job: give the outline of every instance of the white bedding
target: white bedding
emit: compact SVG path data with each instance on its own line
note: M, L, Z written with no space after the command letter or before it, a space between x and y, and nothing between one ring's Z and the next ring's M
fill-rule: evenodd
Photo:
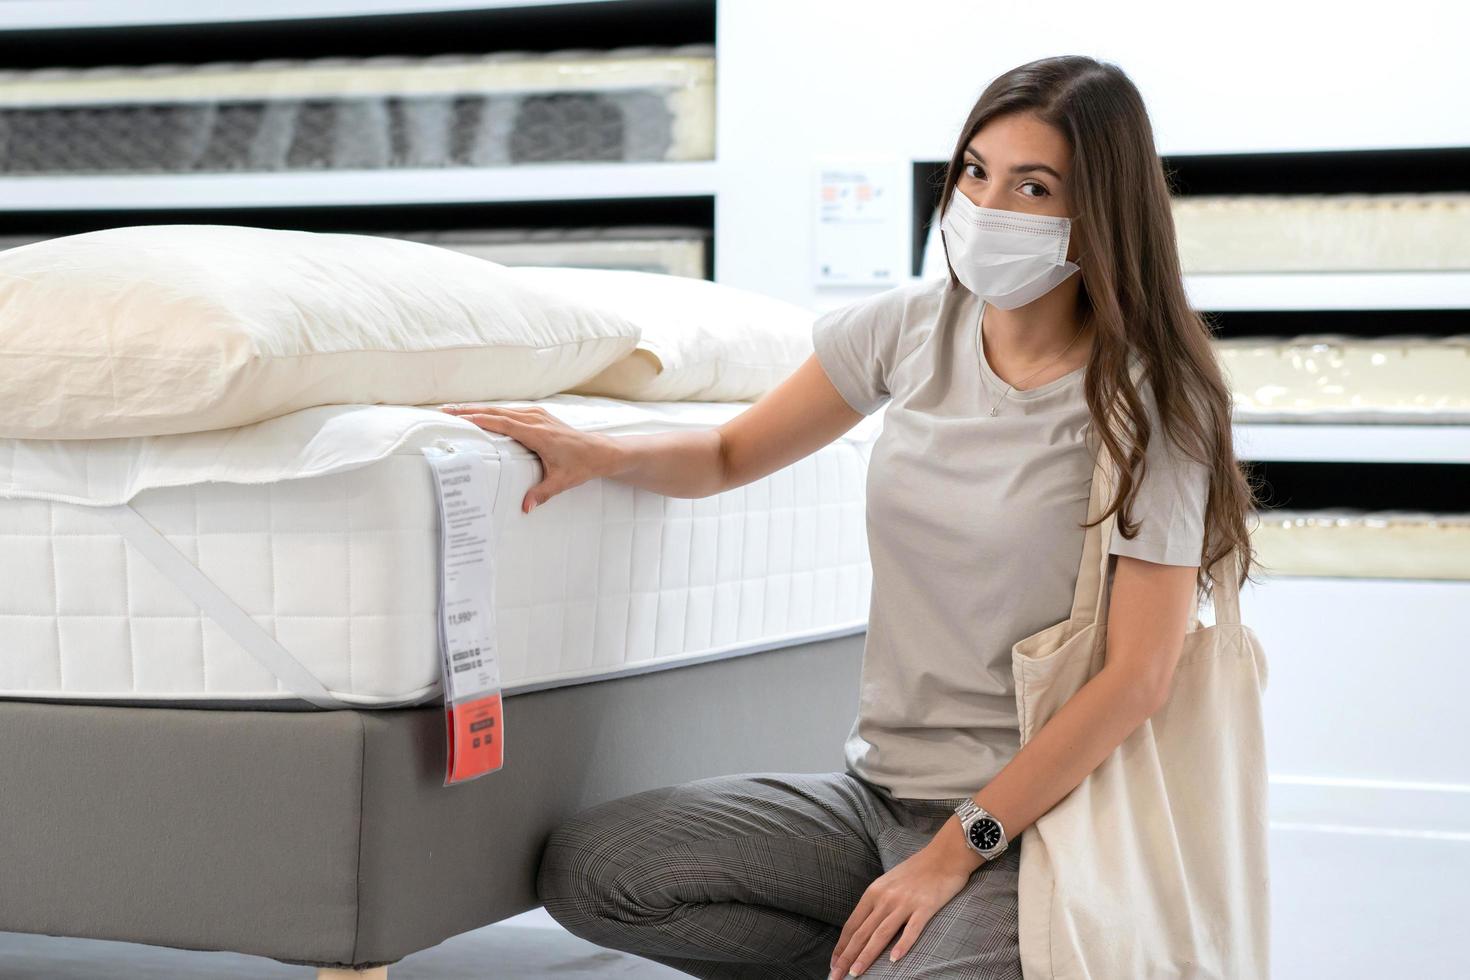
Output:
M118 227L54 238L0 253L0 437L91 439L178 434L246 425L305 408L331 404L418 404L433 400L530 399L566 391L623 359L638 344L640 328L588 297L585 302L538 287L512 269L424 243L374 236L204 224L156 224ZM680 277L640 276L649 289L689 283Z
M129 502L314 674L343 706L387 707L433 700L439 693L436 608L438 523L424 445L447 445L484 455L498 484L495 611L501 672L508 694L763 649L864 629L870 585L864 510L866 463L881 411L817 452L757 482L703 499L673 498L598 479L558 495L526 516L518 503L542 473L538 457L516 442L428 408L327 405L234 430L117 440L0 440L0 550L8 557L0 591L0 697L223 702L291 702L296 697L195 607L97 512L97 506ZM572 426L624 434L716 425L749 407L742 403L635 403L563 394L536 401Z

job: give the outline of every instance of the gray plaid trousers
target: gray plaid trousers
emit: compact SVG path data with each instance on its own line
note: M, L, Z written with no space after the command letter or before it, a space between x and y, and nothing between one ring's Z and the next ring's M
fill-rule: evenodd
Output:
M958 800L900 800L848 771L827 773L761 773L713 777L641 792L586 809L554 829L543 853L538 875L538 895L551 916L573 934L604 947L626 951L703 978L824 978L841 928L870 882L921 848L951 815ZM997 859L980 866L960 893L929 921L912 949L897 963L889 961L887 948L862 975L867 978L950 978L954 980L1021 980L1017 923L1018 839Z

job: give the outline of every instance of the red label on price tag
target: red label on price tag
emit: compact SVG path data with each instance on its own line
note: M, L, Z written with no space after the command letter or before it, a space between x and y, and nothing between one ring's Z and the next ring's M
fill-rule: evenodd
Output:
M502 738L502 697L497 693L469 702L449 705L446 713L449 751L446 784L458 782L498 770L503 765Z

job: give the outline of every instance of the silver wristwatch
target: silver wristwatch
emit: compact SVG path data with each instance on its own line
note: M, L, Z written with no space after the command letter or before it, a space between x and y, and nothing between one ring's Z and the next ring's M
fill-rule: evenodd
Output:
M987 861L993 860L1006 850L1009 842L1000 820L967 797L955 810L960 820L961 827L967 846Z

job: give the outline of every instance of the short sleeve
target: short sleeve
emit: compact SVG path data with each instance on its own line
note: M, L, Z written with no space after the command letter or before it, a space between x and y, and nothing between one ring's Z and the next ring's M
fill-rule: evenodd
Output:
M1146 452L1146 470L1129 513L1137 526L1137 535L1130 540L1123 537L1115 522L1109 553L1134 557L1162 564L1198 566L1202 563L1206 509L1211 474L1209 466L1189 458L1165 435L1151 391L1145 383L1140 390L1151 416L1152 432Z
M812 324L812 338L815 355L834 386L853 409L865 415L872 414L892 396L889 385L897 361L900 340L910 308L908 301L909 286L901 285L823 313Z

